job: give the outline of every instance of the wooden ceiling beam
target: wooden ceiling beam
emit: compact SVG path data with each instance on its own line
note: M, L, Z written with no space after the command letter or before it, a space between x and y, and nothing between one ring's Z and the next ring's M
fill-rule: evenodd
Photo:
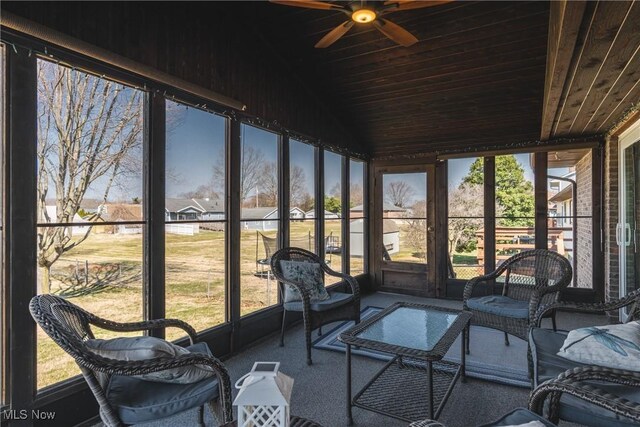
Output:
M564 0L551 2L550 9L548 47L542 119L541 139L546 140L550 138L562 94L571 64L576 43L582 22L586 6L585 0L571 1Z

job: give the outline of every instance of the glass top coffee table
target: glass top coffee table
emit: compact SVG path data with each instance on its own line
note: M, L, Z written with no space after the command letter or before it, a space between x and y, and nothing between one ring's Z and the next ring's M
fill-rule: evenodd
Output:
M420 304L398 302L340 334L339 340L346 344L347 382L347 413L349 424L353 424L351 407L355 406L409 422L425 419L437 419L441 412L457 380L465 375L465 339L471 317L470 312ZM351 346L393 354L392 359L351 399ZM441 360L456 339L462 333L461 363L457 364Z

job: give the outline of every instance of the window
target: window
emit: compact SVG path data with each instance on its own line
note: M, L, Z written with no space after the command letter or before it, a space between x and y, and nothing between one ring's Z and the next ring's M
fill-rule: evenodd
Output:
M572 150L554 151L548 153L547 188L548 204L548 242L549 248L556 251L564 256L571 262L574 272L573 285L584 288L591 288L593 283L593 206L592 149L586 148Z
M5 115L4 111L5 101L5 48L4 44L0 44L0 324L0 405L4 404L5 400L5 357L7 353L5 346L5 325L7 325L5 308L4 257L4 208L4 157L5 147L4 138L5 132L4 121Z
M485 245L484 238L485 234L484 223L484 163L483 158L466 158L448 160L448 246L449 264L448 277L457 279L466 280L484 274L484 255Z
M290 151L290 233L289 246L302 248L316 253L315 239L317 218L315 212L316 207L315 200L315 147L291 138L289 143Z
M394 261L414 263L427 263L427 178L426 173L383 174L383 198L382 203L384 259Z
M342 162L344 157L330 151L324 150L324 241L325 259L332 269L338 272L342 272L342 193L343 188L342 171Z
M99 316L121 322L143 320L143 233L145 225L143 214L143 114L145 94L130 87L39 59L38 64L37 254L38 292L57 294ZM37 382L39 388L67 378L78 373L77 365L38 327Z
M350 201L350 222L349 227L350 247L349 274L354 275L364 273L365 241L365 230L366 210L364 204L364 195L365 187L364 176L365 164L361 161L350 159L349 193Z
M278 303L277 283L273 279L269 265L271 255L280 247L279 236L280 215L278 211L278 153L279 135L249 125L243 124L241 128L242 149L241 154L241 257L240 261L241 279L241 314L245 315Z
M165 237L166 317L183 319L197 330L202 330L225 322L225 276L226 208L225 204L226 160L225 151L226 119L215 114L167 101ZM168 339L176 339L185 333L177 328L170 328L166 331Z
M532 156L528 154L509 154L495 157L495 198L496 220L495 231L496 253L496 265L500 265L506 259L522 251L535 248L535 226L534 175L532 163Z

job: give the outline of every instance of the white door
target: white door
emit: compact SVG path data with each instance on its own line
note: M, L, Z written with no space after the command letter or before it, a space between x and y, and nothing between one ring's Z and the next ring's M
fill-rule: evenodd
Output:
M619 220L616 231L617 242L619 247L620 275L620 285L621 295L627 295L640 287L640 120L620 136L619 177ZM622 320L626 318L627 313L625 309L621 313Z

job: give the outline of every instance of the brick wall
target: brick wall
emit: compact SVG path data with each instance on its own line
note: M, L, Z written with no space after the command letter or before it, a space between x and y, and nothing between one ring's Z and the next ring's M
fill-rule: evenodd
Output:
M604 244L605 266L604 270L605 282L605 296L606 300L614 299L619 297L619 253L616 238L616 226L618 222L618 143L617 137L608 137L605 143L604 176L604 219L605 229Z
M574 226L577 226L577 242L574 242L577 256L577 286L591 288L593 284L592 276L593 268L593 236L592 232L593 228L592 223L592 191L593 187L592 170L592 153L590 149L588 153L576 164L577 204L577 215L590 217L588 218L579 218Z

